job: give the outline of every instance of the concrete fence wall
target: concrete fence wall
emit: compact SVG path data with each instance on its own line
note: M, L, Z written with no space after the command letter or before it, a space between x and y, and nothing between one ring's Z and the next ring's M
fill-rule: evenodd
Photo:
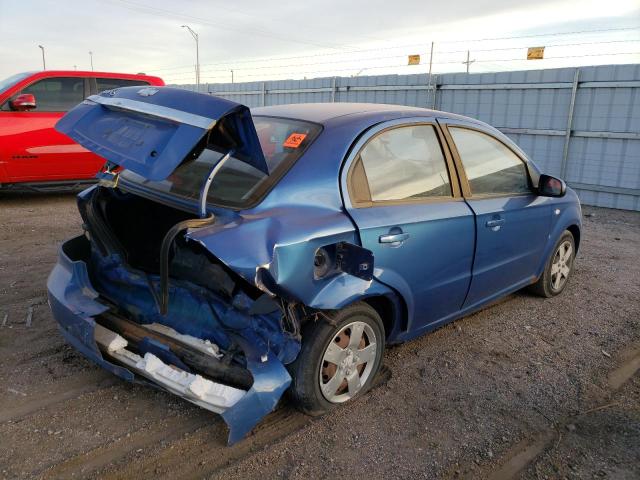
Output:
M458 73L429 76L425 74L319 78L315 79L200 85L200 91L224 97L251 107L293 103L324 102L363 102L399 104L431 108L466 115L489 123L513 138L544 172L564 178L578 193L584 204L640 211L640 65L616 65L527 71L474 74ZM180 87L195 90L195 85L180 85Z

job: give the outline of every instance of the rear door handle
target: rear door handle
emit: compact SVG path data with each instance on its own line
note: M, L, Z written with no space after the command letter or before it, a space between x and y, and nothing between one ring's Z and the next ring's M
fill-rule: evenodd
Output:
M493 228L502 226L505 222L506 221L502 218L498 218L500 219L494 219L487 221L485 225L489 228Z
M401 244L408 239L410 235L407 233L396 233L398 234L393 234L381 235L379 238L379 243L386 244L391 244L397 246Z

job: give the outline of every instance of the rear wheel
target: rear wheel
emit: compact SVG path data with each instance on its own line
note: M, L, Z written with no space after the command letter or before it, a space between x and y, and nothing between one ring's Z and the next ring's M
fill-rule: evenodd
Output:
M530 287L531 291L541 296L549 298L558 295L564 290L573 271L575 255L575 244L573 236L570 231L565 231L554 248L553 253L548 260L543 273L536 283Z
M373 308L362 302L339 311L332 316L330 321L323 319L307 322L302 331L303 344L298 358L288 367L293 378L289 394L298 408L311 415L321 415L334 407L366 392L371 386L373 379L381 367L384 348L384 331L381 318Z

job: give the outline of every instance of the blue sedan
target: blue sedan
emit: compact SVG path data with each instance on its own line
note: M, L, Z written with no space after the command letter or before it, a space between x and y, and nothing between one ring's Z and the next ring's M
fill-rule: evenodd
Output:
M87 357L125 380L153 384L223 416L230 429L230 444L244 437L286 392L301 410L316 416L367 392L380 369L386 344L404 342L478 309L525 286L546 298L561 294L570 278L581 237L581 212L577 195L559 179L542 173L510 139L483 122L443 112L392 105L332 103L249 108L227 100L172 88L127 87L91 96L59 121L57 128L106 160L97 185L77 196L85 232L63 244L48 283L50 305L64 337Z

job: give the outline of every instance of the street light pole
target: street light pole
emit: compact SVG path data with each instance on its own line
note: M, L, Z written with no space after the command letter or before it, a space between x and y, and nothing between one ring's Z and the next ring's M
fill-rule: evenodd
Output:
M45 54L45 50L43 46L42 45L38 45L39 49L40 48L42 52L42 54L43 70L46 70Z
M90 51L88 52L90 56L91 70L94 71L93 62L93 56L92 58L93 53L94 52Z
M181 28L186 28L195 40L196 44L196 86L197 86L196 90L199 91L200 89L200 73L199 50L199 37L197 33L187 25L182 25Z

